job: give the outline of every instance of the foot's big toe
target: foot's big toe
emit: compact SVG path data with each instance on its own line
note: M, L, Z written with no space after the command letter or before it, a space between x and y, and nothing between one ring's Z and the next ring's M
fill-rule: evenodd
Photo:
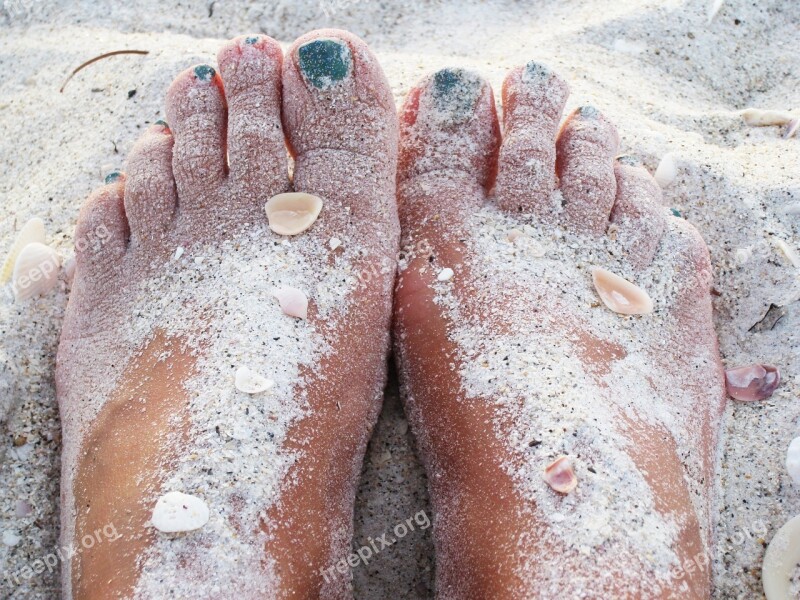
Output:
M295 159L294 184L295 191L312 193L320 196L337 207L335 211L324 211L323 217L329 220L351 217L355 220L385 226L396 221L395 182L397 151L397 119L390 87L376 58L364 42L348 32L337 30L318 30L301 37L289 49L283 65L283 115L289 149Z

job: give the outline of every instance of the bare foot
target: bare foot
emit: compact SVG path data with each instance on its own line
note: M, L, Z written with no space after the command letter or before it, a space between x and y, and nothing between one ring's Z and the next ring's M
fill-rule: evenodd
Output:
M64 566L64 598L189 598L340 597L347 594L350 573L325 577L324 570L349 554L354 493L363 453L381 401L398 231L395 204L397 125L392 95L378 63L362 41L343 31L321 30L298 39L284 58L278 43L264 36L240 37L224 45L218 56L220 73L204 64L178 75L167 94L167 122L150 126L129 156L125 174L115 174L83 206L76 233L77 268L58 354L57 381L64 433L62 512L63 542L79 550ZM322 197L323 211L310 229L291 238L268 230L265 200L290 188ZM202 500L211 513L205 526L186 533L163 533L149 523L158 498L174 490ZM271 293L282 286L300 289L309 299L307 320L285 315ZM275 382L272 389L252 395L236 389L235 374L242 366ZM287 145L294 159L294 180L288 180Z
M658 186L632 158L616 158L618 139L614 126L593 107L578 108L558 130L568 86L547 68L531 63L508 74L503 91L505 124L502 142L491 89L477 74L446 68L421 82L408 96L401 118L399 193L404 248L407 252L395 301L396 342L408 411L427 468L435 514L438 595L442 598L708 598L711 503L718 424L725 395L710 302L710 266L707 250L696 230L661 207ZM592 267L603 267L648 291L654 305L653 313L627 317L607 309L592 284ZM545 468L563 455L574 471L578 487L560 494L545 481Z

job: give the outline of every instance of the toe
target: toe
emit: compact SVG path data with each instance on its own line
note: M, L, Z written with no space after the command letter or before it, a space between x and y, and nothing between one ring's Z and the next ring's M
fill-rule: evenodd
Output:
M616 182L613 165L619 142L616 128L595 107L585 106L576 110L568 119L559 134L556 147L557 153L556 171L560 178L560 189L564 205L562 218L567 226L577 231L600 234L605 233L616 194Z
M131 246L161 244L172 223L177 203L177 193L172 172L173 146L173 137L166 123L158 122L149 128L137 142L129 155L126 165L127 174L124 195L124 205L131 232Z
M510 72L503 85L504 133L500 155L496 190L498 202L503 209L514 212L533 213L546 222L552 222L553 218L561 209L552 193L556 186L556 137L560 120L569 92L567 83L548 68L536 62L530 62L524 67L520 67Z
M226 107L221 80L214 69L207 65L199 65L183 72L174 80L168 91L166 108L167 118L175 139L173 154L173 169L180 201L180 209L192 212L209 205L225 178L226 136Z
M661 202L661 191L659 186L637 159L629 156L622 156L617 158L615 165L616 187L616 198L611 217L612 226L609 231L614 230L617 240L628 256L628 260L637 268L642 268L651 262L666 228L666 214Z
M295 159L294 184L295 191L315 194L344 210L324 211L322 218L330 220L349 214L354 220L384 225L396 221L395 190L397 151L397 121L393 98L387 81L376 58L363 41L351 34L340 30L318 30L301 37L290 47L283 65L283 115L289 149Z
M88 271L109 272L113 270L126 251L129 231L123 199L125 176L115 171L106 177L106 185L92 193L81 209L75 233L75 245L77 268L76 274L84 275Z
M218 54L218 62L223 80L228 112L228 156L231 183L243 189L246 198L261 206L265 197L286 191L288 184L287 157L281 120L281 79L282 51L278 42L266 36L252 35L239 37L225 44Z
M400 125L401 137L398 179L401 183L429 173L438 178L466 179L486 189L490 188L495 177L497 150L500 137L494 100L490 85L477 74L461 69L447 68L424 79L410 91L401 110Z

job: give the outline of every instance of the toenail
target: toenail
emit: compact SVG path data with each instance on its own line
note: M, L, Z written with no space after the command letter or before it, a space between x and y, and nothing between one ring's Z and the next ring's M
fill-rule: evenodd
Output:
M216 73L215 69L208 65L200 65L194 68L194 72L197 79L206 82L210 82L214 77Z
M481 86L481 80L477 75L461 69L448 69L440 70L434 74L433 89L433 98L436 109L454 122L464 121L472 112L480 94Z
M302 45L298 50L299 66L308 82L315 87L321 89L330 87L342 80L349 74L352 62L351 52L347 44L337 40L329 39L317 39Z
M162 127L166 129L170 128L169 127L166 121L160 119L156 121L155 122L154 124Z
M247 37L245 40L245 44L250 45L254 45L259 41L260 37L256 36L251 36L253 37Z
M548 67L540 63L533 61L531 61L526 64L522 74L522 81L525 83L540 83L549 78L552 72Z
M578 114L582 117L591 119L599 117L599 110L592 106L583 106L578 109Z
M630 155L619 155L616 159L619 163L625 165L634 167L638 167L643 166L641 162L637 157Z
M104 180L106 184L110 184L116 181L121 177L121 173L118 171L113 171L107 175Z
M670 208L671 214L676 217L681 218L682 218L682 213L678 210L674 208Z

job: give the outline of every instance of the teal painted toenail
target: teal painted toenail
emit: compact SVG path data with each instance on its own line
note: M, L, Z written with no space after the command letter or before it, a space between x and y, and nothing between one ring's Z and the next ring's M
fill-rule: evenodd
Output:
M299 66L309 83L315 87L321 89L330 87L342 80L348 75L351 69L352 59L349 47L344 43L337 40L327 39L318 39L305 44L298 49Z
M200 80L206 82L210 82L214 77L216 73L215 69L208 65L200 65L194 68L195 77Z
M531 61L526 64L522 74L522 81L525 83L540 83L548 79L553 72L546 66L540 63L533 61Z
M258 42L260 38L258 37L248 37L245 39L245 43L249 45L253 45L257 43Z
M682 215L680 211L674 208L671 208L670 210L673 216L680 218L682 218Z
M155 120L155 125L158 125L165 128L168 128L168 125L166 121L160 119L156 121Z
M634 156L630 155L620 155L615 159L620 163L628 166L637 167L641 166L642 164L640 160Z
M591 106L583 106L578 109L578 113L579 113L581 117L588 118L597 118L599 115L599 111L595 107Z
M121 173L118 171L113 171L106 176L104 180L106 184L110 184L116 181L121 177Z
M448 116L451 121L456 123L466 120L472 113L480 95L481 83L479 76L463 69L453 69L447 68L435 73L433 79L433 98L436 109L441 113Z

